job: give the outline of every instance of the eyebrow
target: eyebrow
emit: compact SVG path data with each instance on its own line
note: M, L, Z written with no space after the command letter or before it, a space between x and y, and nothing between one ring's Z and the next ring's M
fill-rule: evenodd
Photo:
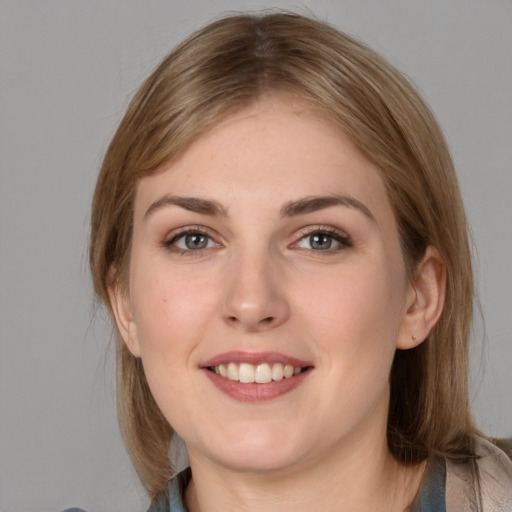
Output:
M195 213L211 216L226 216L228 211L219 203L213 200L193 197L186 197L167 195L152 203L143 216L145 220L151 216L156 211L165 207L174 205Z
M376 223L376 220L369 208L362 202L350 196L340 195L330 195L328 196L311 196L288 202L281 209L281 217L289 217L311 213L324 209L336 206L342 206L356 209L360 211L373 222Z
M337 206L342 206L356 209L360 211L371 220L376 223L376 219L366 205L360 201L350 196L338 195L331 195L327 196L311 196L288 202L280 209L280 217L291 217L315 212L324 209ZM227 211L221 204L216 201L208 199L193 197L186 197L167 195L150 204L144 215L144 219L149 218L155 211L168 206L177 206L192 212L210 216L227 216Z

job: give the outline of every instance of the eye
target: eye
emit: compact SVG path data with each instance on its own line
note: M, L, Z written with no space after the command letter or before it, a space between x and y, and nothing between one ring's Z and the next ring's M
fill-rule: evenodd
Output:
M340 250L346 247L351 247L352 244L348 236L332 230L317 230L302 237L295 245L300 248L316 251L333 251Z
M219 246L207 233L197 230L187 230L189 231L182 232L175 235L169 240L165 242L165 246L170 250L176 252L181 252L198 251Z

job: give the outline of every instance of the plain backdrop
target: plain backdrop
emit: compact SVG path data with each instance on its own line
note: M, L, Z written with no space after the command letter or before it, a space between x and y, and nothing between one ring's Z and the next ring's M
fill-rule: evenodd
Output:
M58 511L75 504L91 512L144 511L147 504L121 443L115 416L114 364L110 330L101 311L95 311L86 263L89 205L100 160L128 101L145 76L176 43L205 22L224 12L279 7L316 15L357 36L385 55L414 81L436 113L452 149L476 247L475 262L482 313L474 329L471 386L475 414L482 428L493 435L512 436L512 328L510 322L512 310L512 139L512 3L508 0L322 0L298 2L276 1L136 0L0 0L0 227L1 296L0 311L0 512Z

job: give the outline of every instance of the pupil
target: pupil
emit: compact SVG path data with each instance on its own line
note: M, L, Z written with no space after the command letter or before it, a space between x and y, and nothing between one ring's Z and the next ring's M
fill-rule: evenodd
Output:
M199 234L190 234L186 236L185 240L185 244L188 249L201 249L206 248L207 244L207 238L205 235Z
M313 249L325 250L331 248L332 240L329 235L321 234L310 235L310 244Z

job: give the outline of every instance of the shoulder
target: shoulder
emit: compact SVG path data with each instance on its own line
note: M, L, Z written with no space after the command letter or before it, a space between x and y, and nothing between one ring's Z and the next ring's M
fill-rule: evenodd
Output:
M512 461L505 451L489 441L477 436L475 450L477 458L465 463L458 463L451 461L446 462L446 504L448 512L456 512L468 510L482 511L505 512L512 510Z
M191 472L190 467L187 467L175 475L169 482L167 490L154 500L147 512L187 512L187 511L184 501L185 490L191 479Z
M484 510L496 510L490 506L499 505L498 510L512 511L512 461L507 453L493 444L486 440L479 438L478 454L482 456L478 461L478 466ZM484 506L487 502L488 507Z

